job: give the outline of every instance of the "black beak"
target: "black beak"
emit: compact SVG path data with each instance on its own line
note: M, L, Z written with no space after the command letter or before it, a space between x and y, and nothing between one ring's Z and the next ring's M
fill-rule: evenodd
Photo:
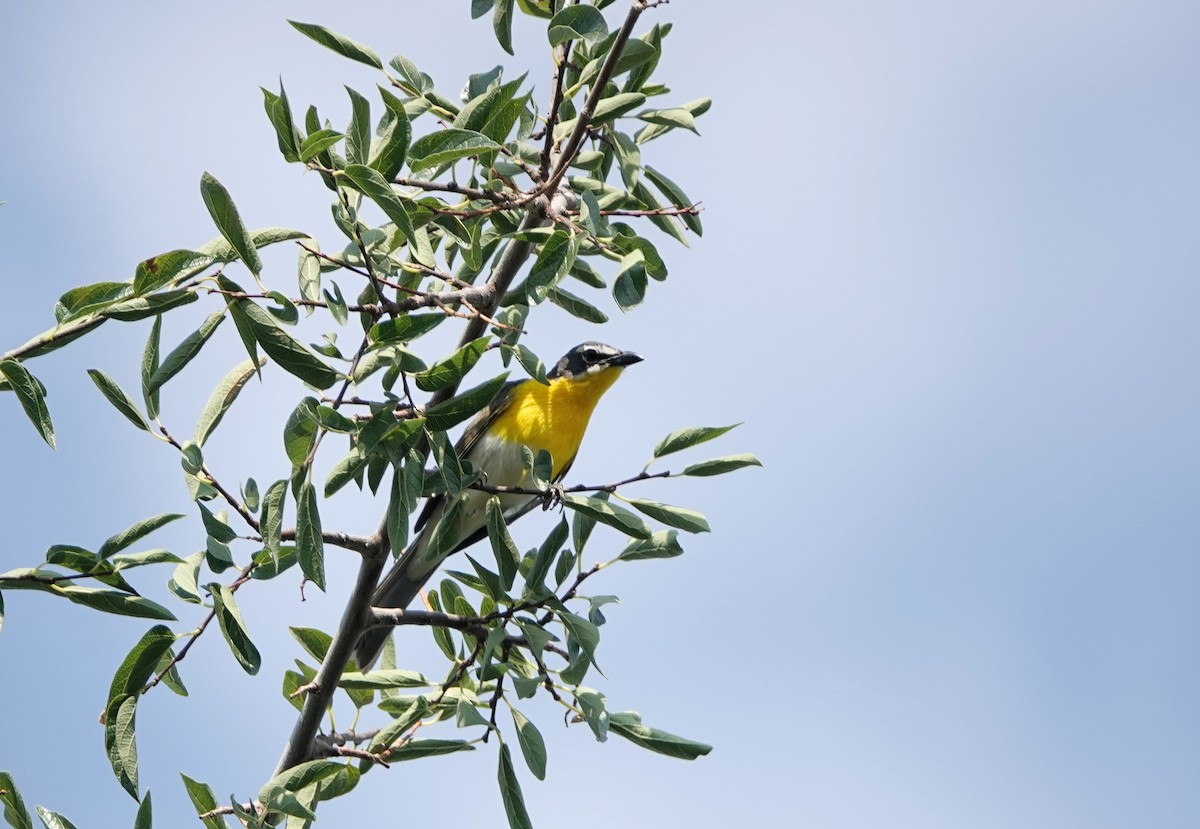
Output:
M624 367L643 361L643 357L638 354L633 352L626 351L616 354L608 361L610 365Z

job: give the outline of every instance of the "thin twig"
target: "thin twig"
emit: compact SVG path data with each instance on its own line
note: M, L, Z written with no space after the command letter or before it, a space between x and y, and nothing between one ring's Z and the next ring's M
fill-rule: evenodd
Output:
M636 482L651 479L673 477L672 473L667 471L652 473L643 472L623 480L608 484L598 485L575 485L562 488L558 491L565 493L588 492L615 492L619 487ZM550 491L517 486L490 485L482 481L476 481L467 486L491 494L514 494L547 497Z
M243 519L256 533L261 531L260 523L244 504L219 483L206 464L202 464L200 471L207 477L208 481L222 497ZM183 447L179 440L175 439L164 425L159 424L159 430L170 445L182 453Z
M402 186L412 187L434 192L448 192L463 195L473 200L486 200L498 204L507 205L510 200L505 194L462 186L452 182L435 182L404 178L395 178L392 183Z

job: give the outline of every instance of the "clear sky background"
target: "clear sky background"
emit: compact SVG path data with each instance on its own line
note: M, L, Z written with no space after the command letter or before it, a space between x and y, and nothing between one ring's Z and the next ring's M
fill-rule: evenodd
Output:
M1200 825L1200 520L1199 280L1200 246L1200 6L1189 0L748 4L674 1L642 18L675 22L659 74L674 90L669 100L715 99L699 130L652 143L646 157L705 203L705 236L687 250L660 236L672 273L639 310L600 330L549 309L526 340L546 359L593 335L646 355L603 400L570 482L599 484L637 470L661 436L682 425L746 423L683 460L753 450L766 466L718 479L646 483L636 494L703 510L714 526L679 559L613 568L595 589L618 594L599 654L611 710L637 709L650 724L714 744L712 755L689 764L646 753L616 737L599 746L585 727L559 728L551 706L530 706L550 744L549 779L539 784L520 768L536 825L903 827L1180 827ZM338 125L349 118L343 82L369 93L378 76L305 40L284 17L324 23L390 54L404 52L455 96L469 74L503 63L510 78L529 68L544 102L549 51L537 24L518 18L516 61L499 50L487 21L470 22L467 3L10 3L1 14L0 167L0 351L50 326L52 301L75 284L130 277L138 260L216 236L197 190L204 169L228 186L250 226L291 225L338 245L321 183L279 157L258 88L284 81L296 109L313 102ZM147 323L107 326L69 349L29 363L48 388L60 450L41 444L12 396L0 397L0 494L6 530L0 569L36 563L51 543L93 544L148 514L180 510L190 517L147 541L186 555L204 544L172 452L133 429L101 399L83 371L98 366L133 390ZM37 594L9 592L0 648L0 768L11 770L28 800L60 811L83 828L131 826L136 806L110 775L97 722L113 669L149 624L90 612ZM329 593L300 602L291 576L237 594L265 664L256 678L242 672L214 630L182 664L190 699L155 690L138 711L142 780L153 790L157 826L195 825L177 771L246 798L269 776L295 715L279 694L281 674L300 653L285 625L333 626L356 565L352 554L328 550ZM320 826L375 820L503 825L493 748L373 771L351 797L322 805ZM286 474L279 432L299 385L274 377L249 387L207 454L222 478L270 481ZM186 436L211 389L242 352L231 326L164 393L163 421ZM326 527L373 531L383 504L348 488L323 507ZM292 291L296 253L286 245L267 253L267 280ZM214 303L166 325L163 345L174 345ZM539 541L552 519L541 515L516 526L519 543ZM431 665L427 634L417 632L401 661ZM161 600L168 569L141 571L137 585ZM200 620L195 608L182 607L179 630Z

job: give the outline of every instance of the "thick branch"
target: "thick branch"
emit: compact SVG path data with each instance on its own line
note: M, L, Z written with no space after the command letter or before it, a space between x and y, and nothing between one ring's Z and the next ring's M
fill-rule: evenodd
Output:
M307 760L312 754L315 736L322 716L327 709L337 687L337 683L369 618L370 600L388 557L384 554L387 539L381 534L372 539L371 550L364 553L357 579L346 605L341 622L309 692L305 697L303 707L277 766L276 774Z
M463 195L473 200L486 200L501 205L508 206L512 199L505 194L462 186L452 182L441 182L425 181L417 179L397 178L392 181L397 185L418 188L426 191L439 192L448 192Z
M370 607L370 626L398 626L409 625L443 627L463 631L479 636L487 636L487 619L433 611L411 610L396 608Z
M24 344L0 356L0 360L14 359L19 360L37 355L64 345L105 322L108 318L101 316L88 316L57 327L36 336Z
M337 531L322 531L322 539L324 543L363 554L367 554L373 551L376 539L371 536L359 536ZM280 538L284 541L294 541L296 537L296 528L281 530Z

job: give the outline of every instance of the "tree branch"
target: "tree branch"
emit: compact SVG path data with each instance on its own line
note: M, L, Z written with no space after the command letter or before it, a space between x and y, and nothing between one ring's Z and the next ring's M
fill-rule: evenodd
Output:
M24 344L1 355L0 360L12 359L16 360L36 356L64 345L105 322L109 318L101 316L88 316L57 327L36 336Z
M647 8L659 4L648 0L633 0L630 9L594 82L585 103L578 113L576 124L563 148L553 171L539 189L540 194L549 194L555 191L578 152L590 126L590 120L603 97L608 80L612 77L621 54L641 13Z

